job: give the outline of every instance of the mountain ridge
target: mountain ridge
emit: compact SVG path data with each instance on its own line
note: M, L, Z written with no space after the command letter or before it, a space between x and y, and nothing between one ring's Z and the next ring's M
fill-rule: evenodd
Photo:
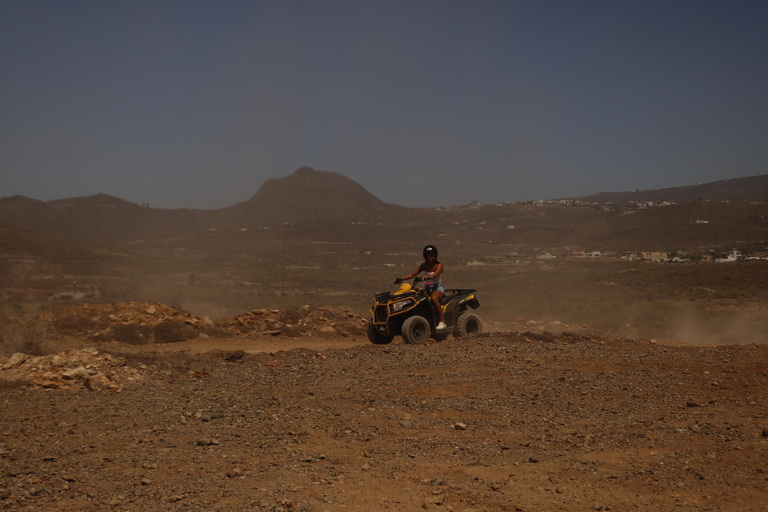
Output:
M45 202L19 195L0 199L0 223L30 231L101 243L123 243L149 239L155 240L219 228L243 228L285 223L343 222L350 219L402 210L404 207L383 202L358 183L338 173L327 171L317 171L305 165L286 177L267 180L252 198L229 207L213 210L148 208L104 193Z
M591 195L572 198L568 199L605 204L609 203L650 202L662 202L666 201L679 203L700 200L733 201L768 201L768 175L757 175L747 177L727 179L693 185L647 190L639 190L619 192L600 192Z
M768 213L763 211L768 195L768 175L743 178L657 191L637 191L625 193L604 193L578 198L583 203L603 202L670 202L683 204L661 211L649 212L623 211L612 205L613 212L600 212L599 207L584 209L551 206L537 211L522 203L506 203L503 209L495 205L435 208L408 208L383 202L357 183L338 173L302 167L285 177L267 180L250 199L226 208L212 210L148 208L105 194L101 194L46 202L21 196L0 199L0 223L28 231L102 245L130 245L148 243L168 243L173 240L200 240L217 231L272 233L272 237L310 237L318 239L368 239L374 241L430 235L444 236L450 225L471 229L473 221L490 223L476 227L478 237L484 228L488 238L508 244L551 246L562 244L581 246L609 243L618 249L634 245L637 237L647 240L648 245L677 247L676 240L690 240L685 246L704 245L716 229L723 231L710 240L725 244L731 234L735 240L768 240L763 224ZM717 219L727 219L739 229L715 228ZM698 220L707 220L710 235L699 234ZM498 221L501 231L490 236L491 225ZM728 201L742 200L743 205L719 203L718 198ZM292 234L276 228L294 225ZM756 202L747 208L746 200ZM369 226L359 229L351 226Z

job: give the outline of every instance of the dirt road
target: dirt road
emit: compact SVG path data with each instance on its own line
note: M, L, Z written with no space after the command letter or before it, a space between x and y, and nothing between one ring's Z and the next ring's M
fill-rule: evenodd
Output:
M328 340L296 342L275 339L269 351L250 354L247 341L196 347L186 351L127 353L78 355L84 370L63 381L48 380L48 389L18 379L30 359L0 371L0 510L239 511L534 511L555 510L730 511L765 510L768 499L768 346L678 346L577 335L494 334L467 341L451 339L440 343L376 346L344 338L338 348ZM36 377L43 378L47 367L37 360Z

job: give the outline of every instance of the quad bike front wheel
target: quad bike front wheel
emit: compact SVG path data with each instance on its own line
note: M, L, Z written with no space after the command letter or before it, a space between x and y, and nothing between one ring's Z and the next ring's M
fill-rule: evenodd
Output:
M482 331L482 325L479 317L470 311L466 311L459 316L457 324L457 329L455 333L458 337L471 337L479 335Z
M368 320L367 333L368 338L372 343L377 344L388 344L393 340L394 336L383 335L378 332L374 326L371 320Z
M428 321L423 317L416 315L406 319L401 328L401 334L406 344L421 344L427 341L430 335L430 327Z

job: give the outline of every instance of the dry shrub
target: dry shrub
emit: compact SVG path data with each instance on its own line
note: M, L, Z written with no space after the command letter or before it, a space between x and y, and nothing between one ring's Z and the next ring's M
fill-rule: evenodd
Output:
M24 312L20 309L6 304L0 307L0 355L9 356L16 352L21 352L31 355L46 355L54 352L51 347L50 336L50 323L41 316Z
M193 327L182 322L174 321L162 322L153 326L135 323L119 324L112 327L112 338L116 341L134 345L148 344L153 343L172 343L185 341L197 337L198 333Z
M145 369L149 372L165 372L169 371L175 374L185 374L190 370L193 360L189 355L179 352L165 354L161 354L150 352L144 352L133 354L117 353L113 353L109 351L103 351L123 359L129 367Z
M134 345L147 344L152 342L152 327L147 325L142 325L133 323L132 323L114 325L112 329L112 338L116 341Z
M52 324L55 329L64 334L81 335L85 333L103 330L108 327L108 323L103 320L84 315L70 314L55 319Z
M194 359L186 354L179 352L172 352L164 355L163 354L162 367L178 374L186 374L190 369Z
M0 391L7 390L12 390L23 389L28 385L25 381L21 379L13 380L8 380L0 379Z
M185 341L197 337L197 331L191 326L179 321L169 321L160 323L154 326L153 333L153 343L169 343Z

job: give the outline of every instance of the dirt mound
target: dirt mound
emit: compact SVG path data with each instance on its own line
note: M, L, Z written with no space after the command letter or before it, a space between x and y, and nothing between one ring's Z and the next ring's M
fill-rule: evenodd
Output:
M291 337L311 336L322 337L361 335L365 333L366 321L359 316L346 309L314 308L303 306L302 308L289 310L274 310L258 309L237 316L233 318L224 317L218 322L217 328L236 335L251 334L258 334L283 335Z
M95 390L106 389L120 391L124 385L142 379L139 370L127 366L124 358L101 353L92 348L85 348L80 350L60 353L44 356L31 356L21 353L16 353L7 359L0 360L0 379L21 384L27 387L37 388L86 389Z
M318 308L305 307L289 310L276 310L258 309L233 317L223 317L216 325L206 317L201 318L181 310L163 304L140 302L123 302L107 304L85 304L63 308L49 314L49 321L54 330L61 335L87 337L97 341L116 341L133 344L169 343L184 341L203 335L245 335L266 334L276 336L300 337L304 336L331 337L361 335L365 333L366 320L346 309Z
M142 302L119 302L121 303L83 304L61 309L52 314L51 325L59 333L66 335L87 336L100 341L119 341L134 344L179 342L194 338L203 333L211 333L214 329L214 324L206 317L202 318L166 305Z

